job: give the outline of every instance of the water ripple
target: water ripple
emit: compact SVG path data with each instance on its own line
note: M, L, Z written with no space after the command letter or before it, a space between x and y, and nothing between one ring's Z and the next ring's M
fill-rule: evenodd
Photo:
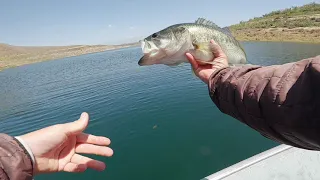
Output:
M228 116L224 116L214 105L209 97L206 85L193 75L189 63L173 68L162 65L143 67L138 66L137 62L141 55L140 49L132 48L118 50L98 53L33 64L7 70L0 73L0 132L16 135L38 129L52 124L68 122L76 120L83 111L90 113L90 123L87 131L112 138L113 145L119 152L116 162L112 162L110 166L125 172L133 171L137 172L148 167L142 164L149 164L174 161L173 165L167 164L159 169L168 170L185 166L191 167L193 173L206 173L216 168L222 167L227 163L231 163L275 145L256 134ZM320 45L313 45L289 43L256 43L246 42L244 44L250 63L262 65L280 64L318 55ZM219 153L235 154L227 149L237 149L236 158L216 159L220 158ZM127 179L124 172L112 171L114 175L110 179ZM205 160L202 153L208 149L215 149L215 153L206 154ZM164 153L164 148L172 150ZM235 130L234 133L225 133L231 130ZM251 146L247 142L256 145ZM135 156L125 156L128 155L135 154ZM126 166L122 165L125 160ZM235 145L243 142L239 146Z

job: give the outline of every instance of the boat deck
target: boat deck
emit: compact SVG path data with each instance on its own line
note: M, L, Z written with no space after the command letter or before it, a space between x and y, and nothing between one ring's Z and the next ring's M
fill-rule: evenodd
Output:
M320 152L301 149L285 145L281 145L256 155L252 157L231 166L218 172L204 178L201 180L295 180L320 179Z

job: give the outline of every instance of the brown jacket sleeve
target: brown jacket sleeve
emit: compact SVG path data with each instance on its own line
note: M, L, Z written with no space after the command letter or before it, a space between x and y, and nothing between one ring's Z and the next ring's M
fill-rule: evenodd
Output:
M14 138L8 135L4 134L0 134L0 179L3 180L31 180L32 178L32 163L31 159L29 155L22 145Z
M220 110L220 111L237 119L259 132L264 136L281 143L306 149L315 150L320 150L320 56L302 60L297 62L280 65L276 65L263 67L261 66L247 65L240 67L229 67L220 70L211 75L208 86L210 97Z

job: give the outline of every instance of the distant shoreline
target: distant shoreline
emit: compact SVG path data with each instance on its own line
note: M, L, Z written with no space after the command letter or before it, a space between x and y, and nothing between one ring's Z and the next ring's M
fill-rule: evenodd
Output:
M255 29L248 29L238 30L232 31L233 34L238 41L250 41L281 42L286 42L307 43L320 43L320 27L307 27L303 28L277 28Z
M0 71L7 69L34 63L52 60L83 55L88 54L101 52L126 48L135 47L139 45L138 43L130 43L132 44L116 45L84 45L53 47L33 47L13 46L4 44L0 44Z
M51 49L50 47L21 47L28 49L21 53L17 52L13 53L8 52L5 54L1 50L1 45L0 48L0 71L7 69L35 63L58 59L77 56L107 51L133 47L139 47L139 43L132 43L134 44L112 46L106 45L91 45L75 46L55 47ZM283 42L306 43L320 43L320 28L314 36L307 35L308 31L301 31L299 32L299 28L288 30L283 31L279 29L275 30L261 29L249 29L238 31L232 32L237 40L244 42ZM11 46L11 48L18 48L15 46ZM295 32L297 32L301 33L299 34Z

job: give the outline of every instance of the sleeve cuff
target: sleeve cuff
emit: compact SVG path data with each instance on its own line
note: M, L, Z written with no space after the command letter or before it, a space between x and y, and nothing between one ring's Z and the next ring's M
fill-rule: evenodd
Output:
M18 136L14 138L19 141L24 147L25 149L28 153L32 161L33 170L35 167L35 158L33 153L30 147L29 146L21 137Z
M210 94L210 96L214 96L213 95L215 91L215 87L213 87L215 83L215 82L212 81L213 78L223 70L230 68L229 66L227 67L226 67L219 69L216 70L210 75L208 83L208 87Z

